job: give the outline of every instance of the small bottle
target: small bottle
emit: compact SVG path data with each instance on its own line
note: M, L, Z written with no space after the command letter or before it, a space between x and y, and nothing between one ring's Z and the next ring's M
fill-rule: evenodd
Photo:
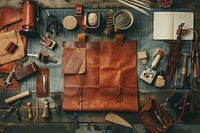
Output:
M158 73L158 75L155 81L155 86L161 88L165 86L165 79L163 73L164 75L164 71L162 70L161 69Z

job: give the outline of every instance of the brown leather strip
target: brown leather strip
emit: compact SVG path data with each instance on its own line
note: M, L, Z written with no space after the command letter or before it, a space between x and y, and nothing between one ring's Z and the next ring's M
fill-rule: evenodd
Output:
M86 34L78 34L78 40L80 43L80 45L85 46L86 44Z
M15 43L11 42L6 46L5 50L8 51L8 52L13 54L17 49L18 47Z
M50 93L50 78L49 69L47 68L40 68L38 72L37 71L36 80L36 96L39 97L48 97ZM43 76L47 77L46 78L46 86L45 84L46 89L44 91Z
M116 34L116 46L122 46L124 42L124 35L122 34Z
M36 72L38 69L35 63L32 63L24 67L17 69L14 73L14 77L16 80L20 80Z

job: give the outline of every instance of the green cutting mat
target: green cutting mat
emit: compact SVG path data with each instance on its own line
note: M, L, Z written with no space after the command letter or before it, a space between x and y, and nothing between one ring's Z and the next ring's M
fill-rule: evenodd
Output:
M36 54L40 52L45 52L49 54L53 58L58 60L58 64L51 63L45 64L39 61L33 57L30 57L29 60L33 61L41 68L48 67L50 71L50 92L57 92L55 91L64 92L63 74L61 73L62 59L62 41L77 41L77 34L84 33L84 32L79 25L74 31L68 31L64 29L62 33L56 38L56 42L58 43L58 47L53 51L48 49L40 44L40 38L32 39L29 40L28 49L28 53ZM168 53L169 47L170 46L162 41L157 41L153 40L153 12L158 11L167 11L169 10L154 9L150 12L150 16L147 16L133 9L127 9L131 11L134 17L134 27L137 27L137 32L132 28L123 33L125 36L126 40L137 40L137 51L143 51L143 50L147 51L148 57L148 67L152 61L151 59L153 54L157 48L162 49ZM167 87L162 89L158 88L157 89L154 85L150 85L138 78L138 91L143 92L148 92L167 91ZM65 16L71 15L75 15L75 9L48 9L49 13L57 16L61 23ZM22 91L28 90L35 91L36 81L36 77L37 76L33 75L21 81L22 87ZM109 38L101 34L88 34L89 41L113 41L115 38ZM45 9L41 10L41 22L38 27L38 31L42 34L46 33L45 32L46 23L45 23L47 16ZM182 52L189 52L190 54L191 48L191 41L184 41L182 45ZM99 11L101 15L103 20L105 20L106 12L107 14L108 9L84 9L84 12L89 11ZM142 71L145 67L145 65L142 65L138 59L137 68L138 77L140 76ZM166 70L167 61L159 64L156 70L162 70L160 69ZM190 11L190 9L173 9L172 11ZM168 86L174 85L175 81L173 81L173 84ZM117 11L121 9L113 9Z

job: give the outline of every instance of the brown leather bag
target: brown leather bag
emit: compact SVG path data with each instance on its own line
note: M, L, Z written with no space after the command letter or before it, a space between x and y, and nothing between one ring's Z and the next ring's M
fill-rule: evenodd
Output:
M66 111L131 111L138 111L137 86L137 78L136 71L137 73L136 56L136 41L124 41L123 45L117 46L115 42L87 42L84 46L84 43L70 42L63 42L63 48L62 63L65 64L63 67L68 66L68 68L73 60L74 64L71 66L76 66L69 69L63 68L64 78L64 96L63 109ZM85 73L78 73L77 68L85 68ZM75 49L82 49L79 55ZM75 53L73 58L74 60L69 59L73 53ZM66 53L71 52L71 54L66 57ZM74 72L73 68L75 69L76 74L69 74ZM85 55L81 57L79 56L85 54Z

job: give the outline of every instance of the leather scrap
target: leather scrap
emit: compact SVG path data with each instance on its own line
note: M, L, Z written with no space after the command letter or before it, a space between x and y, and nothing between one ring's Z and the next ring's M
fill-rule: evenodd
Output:
M14 31L9 31L11 32L7 32L0 34L0 52L1 50L0 57L0 65L11 62L13 61L21 58L24 57L25 53L24 49L24 45L22 41L21 37L18 32ZM11 42L15 43L18 47L14 53L13 54L8 52L6 49L7 45Z

